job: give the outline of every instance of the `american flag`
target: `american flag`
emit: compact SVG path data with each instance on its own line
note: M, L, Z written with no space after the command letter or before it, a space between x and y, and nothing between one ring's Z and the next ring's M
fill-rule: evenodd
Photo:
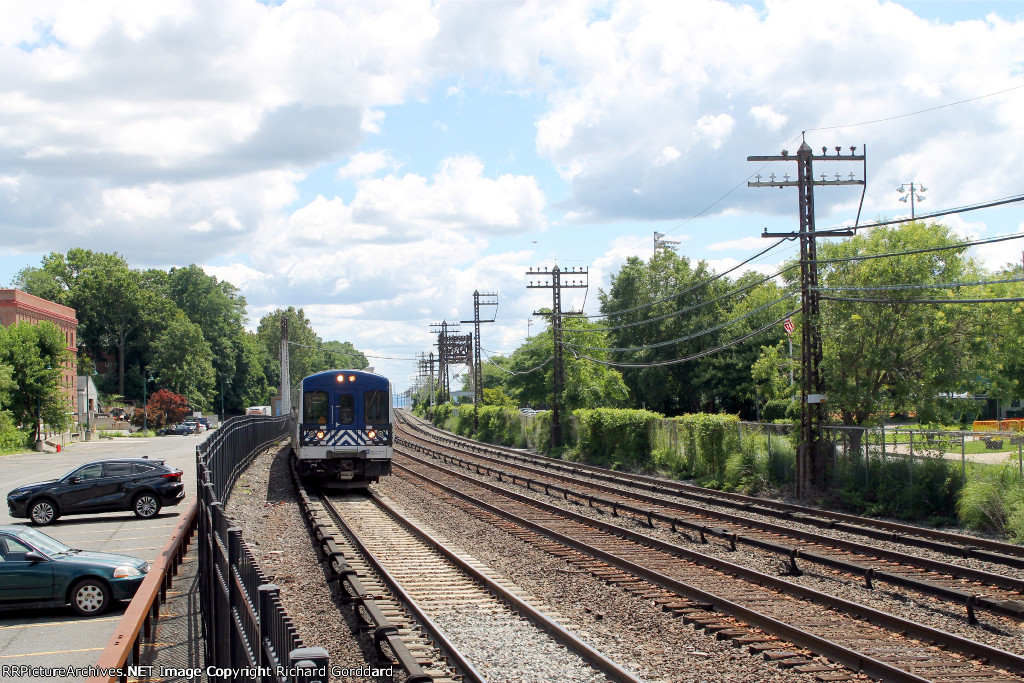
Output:
M792 318L788 318L784 321L783 326L787 333L791 335L795 328L794 324L791 319Z

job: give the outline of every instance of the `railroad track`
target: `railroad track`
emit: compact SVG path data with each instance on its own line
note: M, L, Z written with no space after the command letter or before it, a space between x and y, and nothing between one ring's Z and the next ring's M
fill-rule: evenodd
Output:
M1024 569L1024 546L940 530L930 529L782 502L767 500L732 492L716 491L671 480L622 472L613 472L601 467L579 463L569 463L511 448L478 442L438 429L431 424L404 411L398 411L399 421L409 434L414 430L438 442L480 454L486 454L514 462L527 463L580 480L602 481L620 486L626 484L649 492L691 500L698 503L728 508L802 524L930 550L952 558L973 559L993 564Z
M531 604L538 601L461 551L449 549L451 544L403 515L391 502L370 492L366 495L317 495L312 498L312 508L322 510L334 524L335 538L344 537L350 545L344 559L413 653L433 644L445 654L449 661L419 660L424 673L438 682L462 679L468 681L568 681L641 683L639 679L585 643L559 622L560 616L552 608Z
M507 460L477 452L468 453L450 446L439 446L420 435L398 437L400 443L416 448L428 449L454 464L491 476L510 477L512 481L532 487L612 510L614 515L631 515L652 527L656 520L675 530L694 532L705 543L708 537L718 537L735 551L737 544L781 556L787 563L786 574L799 575L802 562L820 565L863 581L868 589L876 582L889 584L952 603L952 610L962 609L970 624L976 622L975 610L983 610L1009 617L1007 628L1015 629L1024 615L1024 580L1002 574L851 541L718 510L714 511L640 491L624 491L622 487L589 480L583 481L533 464Z
M843 680L849 674L807 657L817 655L884 681L1022 681L1024 661L1020 656L835 597L606 522L596 520L474 478L428 457L420 458L396 446L396 468L403 476L414 477L450 496L461 497L464 506L501 519L502 528L516 527L521 538L535 537L539 548L564 558L601 577L651 599L703 627L806 672L816 673L821 680Z

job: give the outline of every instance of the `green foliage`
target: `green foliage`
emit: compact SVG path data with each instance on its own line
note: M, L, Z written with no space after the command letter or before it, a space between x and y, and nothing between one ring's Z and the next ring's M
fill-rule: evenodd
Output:
M709 476L721 480L725 473L725 464L730 454L738 451L739 445L738 425L739 417L735 415L725 415L698 413L675 418L680 423L683 455L686 461L686 467L694 476L701 477Z
M484 387L482 391L484 405L488 406L516 408L516 402L505 393L503 389L499 387L493 388Z
M821 367L828 390L828 407L848 425L860 425L890 413L914 411L925 420L941 419L957 412L948 396L975 388L980 371L991 354L991 337L986 317L972 306L931 306L899 303L901 299L924 298L948 299L968 295L934 288L891 291L843 290L842 296L881 298L891 302L883 304L829 301L822 308L821 325L824 356ZM964 248L904 255L899 257L825 263L819 279L825 288L861 288L904 284L913 286L983 279L983 273ZM949 227L913 222L894 227L876 228L845 241L823 243L818 253L820 259L841 259L858 256L906 251L963 242Z
M24 320L14 325L0 328L0 366L9 369L4 371L5 380L0 387L0 391L15 423L36 425L39 419L57 430L67 428L71 422L64 393L61 387L64 365L71 361L64 333L54 324L46 321L34 324Z
M0 453L4 453L17 452L28 448L34 440L32 437L32 429L28 427L19 429L16 425L10 412L5 410L0 410Z
M153 360L152 367L158 381L161 385L186 396L191 406L202 409L209 408L214 394L215 372L212 362L212 352L199 326L189 321L182 316L170 324L153 344Z
M478 417L479 431L475 438L490 443L520 447L525 445L526 439L522 427L519 411L515 407L495 405L485 405L480 407ZM472 422L472 411L467 410L470 416Z
M650 470L652 444L650 438L655 422L663 417L655 412L643 410L598 408L591 410L583 409L574 411L573 415L576 421L575 448L585 462L619 469Z

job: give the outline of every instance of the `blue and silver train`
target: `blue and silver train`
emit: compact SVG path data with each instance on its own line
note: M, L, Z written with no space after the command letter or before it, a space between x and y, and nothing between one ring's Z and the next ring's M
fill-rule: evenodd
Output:
M393 425L391 384L388 379L372 372L353 370L329 370L305 377L300 384L292 408L295 418L292 436L292 446L301 476L346 488L361 488L391 473Z

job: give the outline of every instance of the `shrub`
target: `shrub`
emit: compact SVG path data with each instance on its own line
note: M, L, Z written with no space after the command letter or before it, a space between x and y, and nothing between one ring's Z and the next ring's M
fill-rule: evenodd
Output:
M697 413L674 418L681 422L682 432L683 452L690 470L697 476L709 476L720 480L724 477L726 461L729 455L739 451L738 415L724 415Z
M31 447L32 431L31 427L20 429L15 425L12 415L8 410L0 411L0 452L12 452L19 451Z
M644 410L598 408L573 411L576 422L576 447L584 461L605 466L617 465L622 468L650 470L653 463L651 435L656 422L662 418L660 414Z

